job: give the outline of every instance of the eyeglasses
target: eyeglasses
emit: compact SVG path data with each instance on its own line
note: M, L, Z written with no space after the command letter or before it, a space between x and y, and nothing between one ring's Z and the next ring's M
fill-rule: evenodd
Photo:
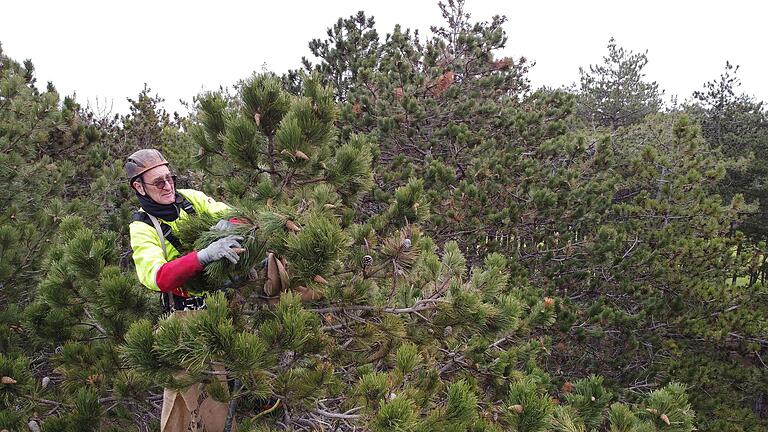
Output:
M162 189L166 187L166 183L171 186L174 186L176 182L176 175L170 175L163 178L156 179L152 182L146 182L142 179L142 183L151 185L158 189Z

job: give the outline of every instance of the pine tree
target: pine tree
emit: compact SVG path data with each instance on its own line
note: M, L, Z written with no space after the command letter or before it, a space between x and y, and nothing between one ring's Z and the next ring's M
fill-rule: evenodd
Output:
M370 72L359 73L342 106L341 135L363 132L377 137L381 149L376 162L388 168L378 172L365 210L373 218L388 211L374 203L391 198L395 189L416 177L423 183L425 204L430 211L421 224L440 246L455 238L471 264L479 262L489 253L500 252L509 258L510 278L544 288L546 294L566 298L558 309L558 327L562 334L551 341L555 354L550 365L584 376L590 373L606 374L622 386L657 386L675 378L695 386L697 381L664 356L704 361L719 351L718 377L750 389L744 392L729 386L733 398L759 399L754 372L728 373L721 343L732 347L734 335L701 346L701 333L711 318L725 312L735 318L725 298L758 298L760 291L724 287L731 274L743 275L746 260L731 258L730 222L752 209L737 195L724 202L711 192L730 164L704 140L695 124L682 115L655 115L661 104L658 84L644 81L645 55L628 52L611 43L606 64L585 75L584 93L575 95L548 89L529 92L524 61L496 60L492 54L505 43L501 17L489 23L470 24L461 1L442 6L449 28L434 30L435 36L423 43L409 31L397 27L382 45L380 58ZM575 115L587 95L606 105L599 108L615 121L587 130ZM748 335L742 341L753 341L761 319L736 318ZM707 420L720 417L698 394L694 401ZM738 356L757 360L757 345L739 344ZM602 360L598 368L592 359L585 363L575 353L587 350ZM732 328L729 317L706 331L724 336L722 325ZM763 317L760 306L743 311ZM654 347L646 357L641 347Z
M125 274L117 265L115 233L95 234L80 217L68 216L63 219L42 267L48 270L35 291L34 301L23 310L23 319L13 326L17 334L14 340L6 340L7 354L3 354L0 366L3 374L16 382L3 384L4 408L9 408L7 417L0 418L0 426L15 430L31 421L43 425L45 431L96 431L106 424L125 427L136 424L146 427L146 419L153 410L148 392L154 385L122 367L118 349L130 324L138 319L159 313L159 307L150 307L150 298L144 289L138 287L135 277ZM36 353L35 360L29 358L31 351Z
M310 50L315 57L323 60L314 66L310 60L302 57L302 62L307 70L317 72L333 86L336 97L341 100L345 100L350 87L357 79L358 74L372 68L378 60L379 54L379 36L375 28L375 21L373 17L367 18L364 12L360 10L357 14L344 19L340 18L334 26L327 31L328 40L313 39L309 44ZM299 78L298 72L293 71L293 77Z
M648 64L647 53L635 53L618 46L614 38L610 38L608 45L608 55L603 58L603 64L589 66L589 72L580 67L580 85L578 89L578 114L586 123L615 130L620 127L636 123L645 116L659 111L662 104L661 97L663 93L656 82L646 82L643 70Z
M60 156L70 148L80 147L76 136L84 131L78 124L73 101L69 99L65 100L63 111L58 108L59 96L50 83L45 92L40 92L35 85L34 67L28 59L23 65L5 56L0 48L0 182L3 186L0 191L0 277L2 289L0 301L5 304L28 300L25 293L36 283L36 271L47 246L46 240L53 231L58 218L65 213L64 194L65 186L75 171L75 165Z
M703 136L712 146L720 148L724 156L734 161L727 174L716 190L727 199L740 192L748 202L758 201L759 205L758 209L739 224L739 230L745 233L752 243L756 244L766 239L764 224L765 218L765 206L768 201L762 185L766 176L766 155L765 150L768 137L768 122L763 103L745 94L738 93L741 83L737 75L738 67L727 62L724 71L718 80L705 83L702 90L694 92L692 103L684 108L701 123Z

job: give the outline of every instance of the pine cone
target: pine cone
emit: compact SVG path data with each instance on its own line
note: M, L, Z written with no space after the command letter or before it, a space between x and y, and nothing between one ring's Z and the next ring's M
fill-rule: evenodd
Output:
M289 219L285 221L284 226L288 229L294 232L298 232L302 229L293 221Z

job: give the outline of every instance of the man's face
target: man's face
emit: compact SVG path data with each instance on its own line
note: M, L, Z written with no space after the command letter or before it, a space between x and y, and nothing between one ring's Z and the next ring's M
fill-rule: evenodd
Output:
M159 204L172 204L175 200L175 186L171 178L171 174L169 169L165 164L151 169L146 172L138 179L133 184L134 188L142 195L147 196Z

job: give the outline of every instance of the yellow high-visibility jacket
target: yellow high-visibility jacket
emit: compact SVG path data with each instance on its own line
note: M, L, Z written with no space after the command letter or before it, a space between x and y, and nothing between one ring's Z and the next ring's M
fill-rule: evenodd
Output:
M131 247L133 251L133 259L139 280L146 287L155 291L161 291L156 280L158 271L162 265L177 258L182 254L168 241L164 241L168 259L164 256L159 236L155 227L144 222L134 220L129 227ZM197 213L207 212L213 214L219 213L230 210L229 206L221 202L217 202L202 192L190 189L178 189L177 191L191 203ZM172 231L176 231L177 223L189 215L183 209L179 209L180 215L175 221L165 221L158 218L160 222L169 225ZM198 260L195 253L194 261Z

